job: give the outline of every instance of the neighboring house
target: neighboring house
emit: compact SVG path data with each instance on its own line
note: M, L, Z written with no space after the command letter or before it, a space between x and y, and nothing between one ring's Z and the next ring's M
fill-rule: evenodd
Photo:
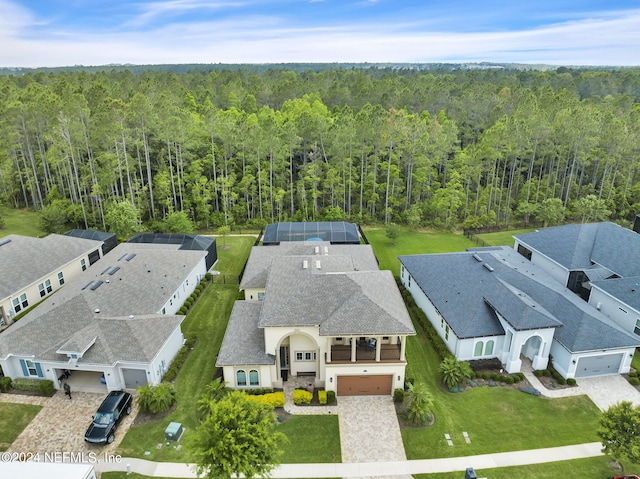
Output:
M207 272L207 251L180 250L180 244L156 244L122 243L101 260L101 267L88 269L0 335L0 363L5 375L13 378L26 377L51 379L57 389L66 381L70 383L74 377L89 377L95 386L104 381L106 390L137 387L149 383L158 384L183 342L183 336L180 327L183 317L176 313ZM72 372L70 379L59 380L65 369Z
M564 286L558 280L509 247L479 249L460 253L405 256L400 257L402 283L411 293L417 304L425 313L451 352L460 360L499 358L509 373L520 372L523 357L530 358L534 369L545 369L551 357L554 368L565 378L595 376L628 372L635 348L640 345L640 339L625 331Z
M246 299L235 303L217 360L217 366L222 367L225 381L231 388L281 388L290 376L308 376L315 386L334 391L339 395L390 395L394 389L404 387L406 338L415 331L391 272L379 270L370 245L333 245L327 242L282 242L280 246L259 246L252 249L241 283Z
M18 314L36 304L79 275L101 257L102 241L91 240L55 234L42 238L37 238L12 234L0 239L0 264L2 271L0 278L0 326L12 323L12 319Z
M573 291L624 329L640 338L640 234L609 222L587 224L575 224L545 229L528 234L516 235L515 240L515 247L518 252Z

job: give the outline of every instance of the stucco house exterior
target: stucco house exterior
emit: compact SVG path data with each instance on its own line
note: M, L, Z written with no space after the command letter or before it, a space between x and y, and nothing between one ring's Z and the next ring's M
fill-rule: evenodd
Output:
M241 284L246 299L235 303L217 360L217 366L222 368L228 386L234 388L281 388L290 376L308 376L315 386L334 391L339 395L391 395L394 389L404 387L406 336L414 335L415 331L391 272L379 270L370 245L333 245L328 242L311 241L307 242L284 242L277 246L257 246L252 249Z
M74 378L90 378L94 386L110 390L133 388L149 383L155 384L159 382L184 340L180 327L183 316L176 314L185 300L194 290L207 271L206 262L208 251L181 250L179 244L122 243L103 257L99 264L83 272L0 335L0 363L5 375L13 378L26 377L52 380L56 388L62 387L63 381L73 385ZM66 369L72 372L69 379L58 379Z
M576 378L628 372L635 348L640 345L640 338L627 332L558 281L558 276L548 273L521 254L508 247L495 247L458 253L401 256L401 282L411 293L418 306L423 310L452 353L460 360L499 358L509 373L520 372L523 358L529 358L534 369L545 369L551 359L556 370L565 378Z
M18 314L39 302L79 275L101 257L101 247L104 242L56 234L51 234L43 238L37 238L12 234L0 239L0 263L3 273L0 277L0 326L11 324L14 317Z

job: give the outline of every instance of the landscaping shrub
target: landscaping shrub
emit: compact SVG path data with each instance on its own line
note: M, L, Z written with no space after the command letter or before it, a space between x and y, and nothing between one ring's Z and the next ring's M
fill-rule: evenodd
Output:
M412 368L410 363L408 363L405 368L405 379L404 384L405 382L405 388L407 388L409 384L413 384L415 381L415 376Z
M55 393L55 389L53 383L53 381L49 380L42 380L39 385L39 389L42 394L46 396L51 396Z
M497 373L491 373L490 378L494 381L499 381L500 379L500 375Z
M43 380L31 378L18 378L12 381L12 385L13 389L22 391L39 392L40 390L40 384Z
M149 412L154 414L167 411L175 402L175 391L173 385L167 382L162 382L155 386L148 384L136 389L140 393L136 399L136 403L142 412Z
M284 392L271 392L266 394L258 395L248 395L249 399L263 404L269 407L274 409L280 407L284 407L285 401Z
M184 306L187 306L185 307L190 308L193 303L193 300L190 298L186 298L188 299L184 302Z
M186 315L188 311L188 309L187 307L183 305L178 311L178 314L181 315Z
M576 380L573 378L568 378L567 380L567 384L570 386L575 386L576 384Z
M318 393L318 399L320 404L322 405L326 405L327 403L327 391L325 390L319 390ZM404 391L402 390L400 389L400 391Z
M164 375L162 380L165 382L170 382L174 381L180 369L184 363L188 354L195 344L195 338L186 339L184 345L180 349L173 360L170 366Z
M296 389L293 394L294 404L299 405L309 405L313 397L312 393L306 390Z
M0 392L8 392L12 387L12 379L9 377L2 377L0 380Z
M248 389L244 390L245 393L249 395L263 395L274 392L271 388L250 388L252 389Z
M396 390L395 388L393 395L393 399L395 403L402 403L404 400L404 390L399 388L397 388Z
M335 391L327 391L327 404L335 404L336 402L336 395Z
M565 385L566 383L566 379L561 376L557 378L557 382L561 385Z
M543 376L548 377L552 376L551 375L551 371L547 369L543 370Z
M514 377L508 376L510 377L506 377L504 382L506 382L506 384L510 385L514 384Z
M544 375L544 371L542 370L534 370L534 375L537 377L542 377Z
M640 385L640 378L636 377L632 377L629 379L629 383L634 386Z
M207 272L205 275L205 279L208 281L211 281L212 276L213 276L211 272Z
M638 377L638 371L637 371L634 370L629 372L629 377Z

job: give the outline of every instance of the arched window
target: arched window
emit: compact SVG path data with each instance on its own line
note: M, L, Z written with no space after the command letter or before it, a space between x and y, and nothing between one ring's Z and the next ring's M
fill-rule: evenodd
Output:
M486 342L485 355L490 355L493 353L494 345L494 341L492 340L490 340Z
M478 341L475 345L474 356L482 356L482 353L484 345L482 341Z
M238 370L236 373L236 385L239 386L245 386L247 385L246 376L246 372L243 370Z
M259 374L257 370L250 370L249 375L249 385L252 386L258 386L260 385L259 378Z

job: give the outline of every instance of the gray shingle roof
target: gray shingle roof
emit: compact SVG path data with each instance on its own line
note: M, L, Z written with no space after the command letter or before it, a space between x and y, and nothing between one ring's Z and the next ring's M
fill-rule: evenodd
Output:
M592 284L605 292L618 299L625 304L637 310L640 310L640 277L631 277L629 278L612 279L600 281L593 281Z
M264 353L264 330L258 328L258 322L261 309L264 304L260 301L236 301L234 305L217 359L216 366L220 367L234 365L270 365L275 364L275 356Z
M4 274L0 275L0 300L6 298L15 293L44 278L60 271L62 267L77 258L100 248L102 241L98 241L62 235L52 234L44 238L35 238L11 234L1 239L0 242L8 241L0 246L0 266Z
M181 324L182 316L159 315L163 306L205 255L205 251L178 251L175 245L156 245L123 243L104 257L96 267L87 269L77 278L67 283L64 288L51 295L23 318L0 334L0 358L11 354L34 355L39 359L66 360L66 356L56 353L64 347L80 347L96 335L98 339L78 363L112 364L115 360L147 361L153 358L172 332ZM103 281L94 291L89 285L95 285Z
M280 326L302 326L307 325L320 326L320 335L375 334L416 334L392 275L389 271L354 271L342 268L346 264L341 257L296 256L276 258L272 263L266 288L264 304L259 323L259 327ZM305 260L309 268L304 269ZM320 260L320 269L316 267Z
M253 288L265 288L271 262L276 258L298 256L317 256L321 260L327 258L342 257L340 265L341 271L354 270L364 271L377 270L378 266L374 253L370 245L332 245L328 242L284 242L276 246L256 246L252 248L249 259L240 284L240 289ZM315 255L315 248L319 249L320 255ZM328 250L328 255L324 253Z
M640 340L624 331L599 312L510 248L497 250L431 255L401 256L400 261L447 321L458 338L464 338L504 334L495 316L487 306L487 302L492 303L503 317L517 329L545 328L554 326L554 320L559 323L553 336L570 351L574 352L640 345ZM484 267L485 263L491 266L491 271ZM474 254L482 260L476 261Z

